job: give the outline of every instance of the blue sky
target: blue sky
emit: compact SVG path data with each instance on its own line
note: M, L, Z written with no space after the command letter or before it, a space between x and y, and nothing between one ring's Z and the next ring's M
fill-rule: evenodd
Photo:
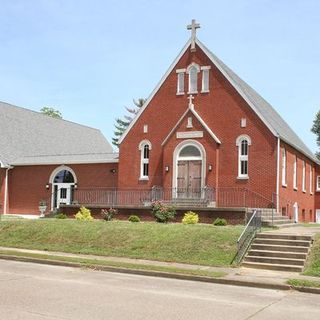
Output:
M194 18L202 24L197 37L232 69L269 101L312 150L316 151L315 137L310 131L315 114L320 108L320 42L319 38L320 24L320 0L275 0L175 1L137 0L133 1L63 0L0 0L0 100L35 110L45 106L51 106L61 110L65 119L99 128L110 141L113 134L114 119L125 114L124 106L132 106L132 99L148 96L190 36L185 26Z

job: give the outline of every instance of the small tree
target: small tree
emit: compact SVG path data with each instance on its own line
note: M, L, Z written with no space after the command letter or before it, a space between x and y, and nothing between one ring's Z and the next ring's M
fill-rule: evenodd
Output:
M316 114L315 118L313 122L313 126L312 126L311 130L315 135L316 133L317 140L316 138L317 144L320 148L320 112L319 110ZM316 156L320 161L320 152L316 152Z
M40 109L40 112L51 117L58 119L62 119L62 113L58 110L55 109L51 107L44 107Z
M135 107L131 108L126 107L125 109L129 113L122 118L124 119L117 118L116 120L115 127L114 136L112 139L112 144L116 146L117 148L119 145L119 140L122 135L135 117L145 102L146 100L142 98L137 99L139 100L133 100Z

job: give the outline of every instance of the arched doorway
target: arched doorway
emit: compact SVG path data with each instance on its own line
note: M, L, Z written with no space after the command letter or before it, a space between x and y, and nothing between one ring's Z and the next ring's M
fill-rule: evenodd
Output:
M202 194L202 188L204 187L205 175L205 151L203 147L199 142L191 140L187 140L179 144L176 149L174 155L174 166L175 170L173 180L174 193L177 198L200 198Z
M70 167L62 166L55 169L51 174L50 181L52 185L52 209L58 208L62 204L68 205L72 203L73 199L74 188L77 182L76 177L74 172Z

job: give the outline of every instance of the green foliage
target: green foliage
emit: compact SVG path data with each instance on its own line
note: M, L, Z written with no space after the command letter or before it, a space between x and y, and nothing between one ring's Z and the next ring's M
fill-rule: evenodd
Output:
M175 217L176 213L174 207L165 205L160 201L154 201L151 206L152 208L152 213L155 218L157 222L162 223L167 223Z
M115 215L118 214L118 210L114 208L111 208L107 209L102 209L101 212L102 218L106 221L112 221Z
M218 226L226 226L227 224L227 220L222 218L217 218L213 221L213 225Z
M145 102L146 100L140 97L137 101L133 99L133 102L135 106L134 108L130 108L126 107L126 111L130 114L129 115L125 115L123 119L117 118L116 120L115 127L114 136L112 139L112 144L116 146L117 147L119 146L119 142L118 142L120 138L127 128Z
M194 213L196 212L189 211L185 213L183 218L182 221L183 224L197 224L199 222L199 218L198 214Z
M315 239L313 245L312 245L310 254L309 254L306 262L306 266L303 274L311 276L315 276L320 277L320 233L316 233Z
M128 219L128 221L133 222L140 222L140 220L139 216L135 215L131 215Z
M320 288L320 281L317 281L305 279L290 279L286 282L290 285L294 287L309 287Z
M82 206L75 216L76 220L83 221L91 221L95 219L91 216L91 211L88 209Z
M66 219L67 217L67 215L63 213L57 213L54 217L57 219Z
M320 112L319 110L316 114L315 118L313 122L313 125L311 129L311 133L312 131L316 136L317 145L320 147ZM320 152L317 152L316 155L319 160L320 160Z
M59 119L62 119L62 113L58 110L55 109L51 107L42 107L44 108L40 109L40 112L51 117Z

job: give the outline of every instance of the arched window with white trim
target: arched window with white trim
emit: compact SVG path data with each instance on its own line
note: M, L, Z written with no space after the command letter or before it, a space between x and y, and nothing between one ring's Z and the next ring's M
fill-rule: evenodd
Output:
M151 146L151 142L147 140L142 140L139 145L140 155L140 180L148 180L149 178L149 163Z
M200 68L198 64L193 63L187 68L187 72L189 75L189 86L188 93L191 94L198 93L198 73L200 72Z
M236 143L236 144L238 148L238 178L242 179L246 179L250 176L248 175L249 169L249 147L251 144L251 139L250 137L246 135L242 135L237 138Z

